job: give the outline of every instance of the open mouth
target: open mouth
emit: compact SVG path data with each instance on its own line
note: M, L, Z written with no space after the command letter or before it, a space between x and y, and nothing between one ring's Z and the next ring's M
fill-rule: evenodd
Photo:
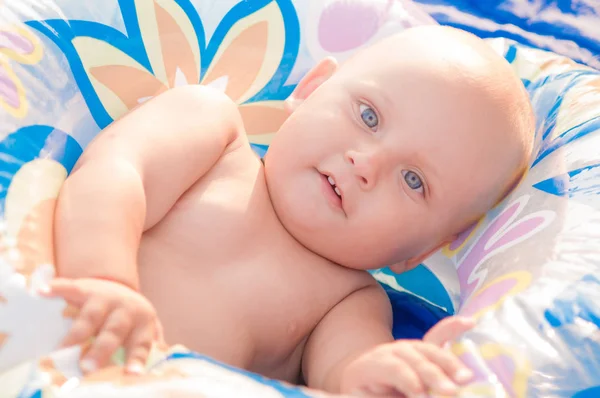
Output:
M336 186L335 181L331 176L326 176L327 178L327 180L331 186L335 194L336 194L341 200L342 196L340 189Z
M343 192L336 184L335 178L329 175L321 173L321 188L324 195L327 200L332 207L340 210L344 212L343 203Z

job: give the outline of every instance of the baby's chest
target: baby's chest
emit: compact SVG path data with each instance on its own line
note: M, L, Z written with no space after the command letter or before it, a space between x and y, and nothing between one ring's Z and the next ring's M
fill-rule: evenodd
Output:
M285 272L284 267L266 267L262 264L253 264L252 267L256 272L245 286L240 285L240 291L244 291L247 296L238 298L245 315L245 322L252 337L254 352L249 368L254 371L274 378L297 382L296 377L300 374L302 357L306 343L312 332L326 314L341 298L341 294L335 289L328 289L318 280L312 280L306 275L299 275L295 272Z
M196 268L191 266L160 276L164 282L174 274L179 275L177 291L164 298L163 305L167 307L168 316L173 316L173 305L179 302L178 309L189 308L189 303L202 303L193 305L193 318L187 312L168 323L188 330L191 334L185 337L189 347L224 361L270 377L296 382L306 341L308 337L325 314L340 299L338 293L324 287L314 288L321 283L286 268L289 264L276 263L269 255L269 248L265 247L262 256L247 256L242 260L197 263Z
M227 255L224 250L232 252L244 252L260 238L262 225L270 221L273 217L267 190L261 171L259 175L248 173L239 173L231 175L224 173L212 174L195 184L178 200L159 226L160 234L166 236L172 242L177 241L188 250L194 250L203 256L220 254Z
M243 173L230 173L217 169L183 195L160 224L146 238L140 256L144 264L142 276L156 305L163 307L162 316L176 327L172 338L186 341L186 345L232 364L272 377L293 381L300 370L301 357L307 338L321 319L352 287L353 282L346 278L346 272L319 263L313 264L281 249L279 235L284 232L272 209L262 171ZM205 304L194 306L194 318L184 311L173 310L191 302ZM163 298L162 285L179 286Z

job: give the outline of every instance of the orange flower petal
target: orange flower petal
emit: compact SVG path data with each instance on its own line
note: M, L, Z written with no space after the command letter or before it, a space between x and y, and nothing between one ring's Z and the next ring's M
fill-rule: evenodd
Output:
M210 72L203 81L203 84L209 84L213 81L223 76L228 76L228 83L226 92L234 101L239 99L251 85L259 71L266 52L268 25L264 20L248 28L239 36L234 39Z
M283 123L287 119L288 115L283 106L283 101L265 101L263 102L259 102L247 104L239 106L239 110L243 119L246 132L249 135L257 135L273 133L277 132Z
M90 75L112 91L125 105L130 110L137 106L139 98L151 97L155 96L168 89L152 75L148 72L144 73L137 69L122 65L106 65L104 66L98 66L90 68Z
M241 103L247 100L263 89L273 76L282 60L285 41L285 28L281 11L276 2L271 2L266 6L252 14L240 20L233 25L223 40L202 82L204 84L209 84L221 78L225 78L227 82L226 93L234 101Z
M73 43L79 55L84 68L96 93L104 108L113 120L118 119L137 105L140 99L154 96L166 90L166 83L155 77L142 65L125 53L104 41L86 36L80 36L73 39Z
M157 3L155 3L155 10L165 69L167 75L169 87L174 87L177 68L182 71L188 83L196 85L199 81L199 67L196 61L196 57L192 49L188 39L178 23L171 14Z

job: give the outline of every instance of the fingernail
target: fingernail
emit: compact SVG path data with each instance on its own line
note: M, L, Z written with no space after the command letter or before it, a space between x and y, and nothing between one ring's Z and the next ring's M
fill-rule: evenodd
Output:
M455 380L460 383L464 383L472 379L473 375L472 371L471 371L467 369L459 369L461 370L457 371L454 377Z
M143 373L144 369L142 365L138 363L135 363L128 365L126 368L127 373L136 375L140 375Z
M49 286L42 286L38 288L38 292L41 294L45 295L50 294L51 290Z
M437 385L439 391L445 393L450 393L448 394L454 393L457 388L456 385L447 380L440 381Z
M96 362L92 360L88 359L85 359L81 361L80 366L83 372L85 373L89 373L95 371L97 368Z

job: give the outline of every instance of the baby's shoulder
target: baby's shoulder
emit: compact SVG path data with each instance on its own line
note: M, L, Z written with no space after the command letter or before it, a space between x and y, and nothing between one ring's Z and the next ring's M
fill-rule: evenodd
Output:
M348 294L344 296L340 302L340 306L344 307L352 311L357 308L372 308L383 313L391 312L390 302L386 292L376 279L369 272L357 272L348 283Z

